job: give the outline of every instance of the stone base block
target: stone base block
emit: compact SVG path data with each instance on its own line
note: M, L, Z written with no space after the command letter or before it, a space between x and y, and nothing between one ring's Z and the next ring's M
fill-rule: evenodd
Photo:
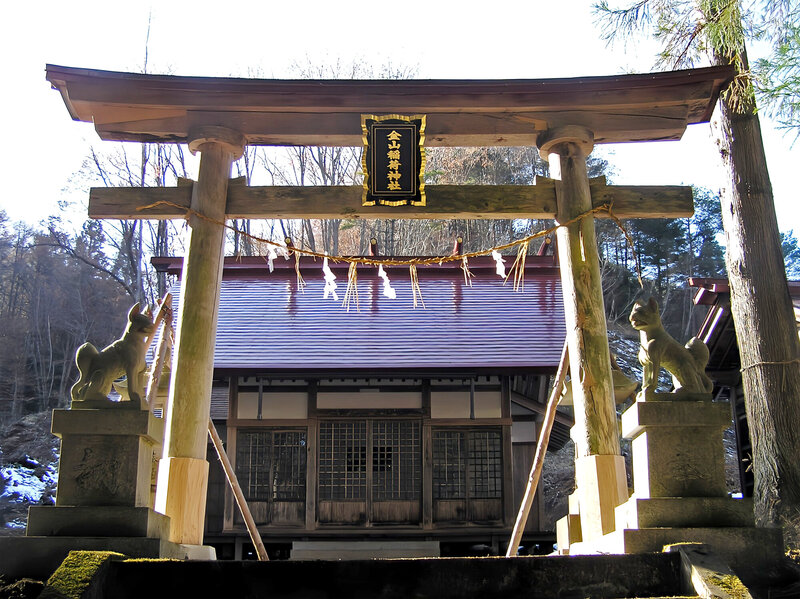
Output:
M319 541L311 541L307 542L293 542L290 559L295 560L363 560L368 559L440 557L440 546L438 541L357 541L353 542Z
M576 543L570 547L570 555L584 555L613 553L646 553L661 552L666 545L685 542L700 543L707 545L730 565L736 573L743 577L751 577L764 574L780 562L783 555L783 539L782 530L777 528L734 527L721 528L700 527L696 528L658 528L624 529L613 532L594 542Z
M197 561L216 561L216 549L212 546L183 544L179 544L168 542L162 545L160 558L164 558Z
M616 508L616 528L689 527L754 527L753 504L752 499L735 499L727 497L690 497L668 498L649 498L645 499L633 497Z
M120 436L130 435L144 438L152 443L159 444L163 443L164 429L164 420L156 417L149 411L134 410L96 409L78 409L74 410L56 409L53 413L51 428L52 433L61 439L66 435L97 435Z
M626 438L634 438L649 427L683 428L688 427L702 427L723 430L729 426L731 421L730 405L726 402L690 401L650 401L648 402L637 402L630 406L622 415L622 435Z
M28 577L45 581L56 569L71 550L114 551L132 558L150 558L201 559L199 555L210 556L206 559L215 559L214 549L206 546L202 552L191 546L184 546L164 540L138 537L37 537L0 537L0 574L15 578Z
M146 507L100 506L85 507L81 506L30 506L27 528L27 536L57 536L116 537L146 537L156 539L167 539L169 535L169 518Z

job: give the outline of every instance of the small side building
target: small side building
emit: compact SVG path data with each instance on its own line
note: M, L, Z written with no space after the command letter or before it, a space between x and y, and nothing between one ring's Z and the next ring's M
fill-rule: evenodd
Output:
M694 304L708 306L708 311L697 335L709 348L710 356L707 373L714 382L714 393L717 398L730 400L737 447L737 460L743 497L753 497L754 478L750 463L753 456L745 405L745 398L741 374L741 363L735 327L731 310L729 283L727 279L709 278L689 278L690 286L697 289L693 299ZM788 286L794 309L796 321L800 330L800 281L789 281Z
M295 543L379 540L385 543L423 541L437 545L441 555L466 555L478 544L495 553L504 550L526 485L551 378L557 367L566 332L558 269L552 256L529 256L525 266L524 290L516 292L497 275L491 258L472 259L466 275L459 262L417 267L421 297L415 309L408 267L384 268L397 297L390 300L376 266L357 266L357 291L348 309L341 305L348 279L348 264L329 264L336 277L338 299L325 296L322 262L306 257L275 260L271 266L267 258L226 258L216 336L212 415L271 557L287 557ZM211 468L206 521L206 543L216 546L219 558L247 558L251 552L248 535L214 452L209 445ZM554 533L542 525L541 485L522 544L550 552ZM567 411L558 413L549 448L558 450L568 439L572 418ZM158 270L179 275L181 258L155 258ZM180 285L173 286L174 302L180 302Z

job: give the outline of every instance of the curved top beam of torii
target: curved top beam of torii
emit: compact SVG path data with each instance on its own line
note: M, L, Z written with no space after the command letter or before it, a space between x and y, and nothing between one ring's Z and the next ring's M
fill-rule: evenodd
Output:
M564 125L581 125L594 132L594 143L608 143L680 139L688 124L709 121L719 94L735 76L732 67L713 67L669 72L560 79L501 80L278 80L195 77L137 74L46 65L47 78L61 94L73 119L93 123L100 137L105 140L186 143L189 129L206 125L224 126L243 133L251 145L298 145L361 146L360 114L365 113L427 114L426 146L532 146L540 132Z

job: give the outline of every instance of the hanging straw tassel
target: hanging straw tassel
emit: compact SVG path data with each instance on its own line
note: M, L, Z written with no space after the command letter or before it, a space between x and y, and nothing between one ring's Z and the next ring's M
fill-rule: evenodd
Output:
M354 300L356 306L356 310L359 311L359 301L357 285L357 262L351 262L349 266L348 275L348 281L342 305L349 312L351 304Z
M300 292L304 294L304 287L307 285L303 278L300 271L300 255L297 253L295 253L295 268L297 280L297 287Z
M526 241L519 245L517 256L508 274L505 279L504 284L513 276L513 291L524 291L524 272L527 253L529 242Z
M418 299L423 308L425 310L425 305L423 300L421 291L418 280L417 274L416 265L412 264L409 267L410 278L411 282L411 287L413 299L413 306L416 310Z
M462 269L464 276L465 285L471 287L472 285L472 279L474 275L469 269L467 256L464 256L462 259L461 271Z

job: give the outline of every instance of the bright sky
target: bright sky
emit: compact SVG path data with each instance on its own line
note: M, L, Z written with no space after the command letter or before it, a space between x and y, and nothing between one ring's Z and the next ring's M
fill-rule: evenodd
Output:
M650 71L653 53L644 47L606 49L593 22L589 1L579 0L551 3L498 0L488 3L407 0L402 3L348 0L279 2L271 1L208 2L204 0L147 2L74 1L70 2L5 3L0 28L0 54L3 58L4 91L0 97L5 141L0 147L4 191L0 205L12 219L34 223L56 212L59 198L86 203L90 182L70 182L92 145L103 148L91 125L72 122L58 93L50 88L44 76L45 63L75 67L141 72L144 64L148 15L152 13L147 72L179 75L289 77L293 62L330 63L340 59L345 65L359 58L377 65L388 62L418 67L418 78L538 78L601 75ZM716 190L727 184L708 125L693 125L680 142L604 146L602 150L616 167L615 184L695 184ZM776 132L762 116L766 147L781 230L800 229L796 172L800 161L800 142L791 148L792 137ZM369 25L396 22L397 36L386 35L387 28Z

